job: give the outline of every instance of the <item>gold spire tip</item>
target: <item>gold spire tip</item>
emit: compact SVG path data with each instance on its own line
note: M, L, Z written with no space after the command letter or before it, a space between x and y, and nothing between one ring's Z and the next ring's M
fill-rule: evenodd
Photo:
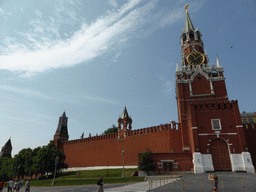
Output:
M185 11L187 12L187 11L189 4L186 4L184 8Z

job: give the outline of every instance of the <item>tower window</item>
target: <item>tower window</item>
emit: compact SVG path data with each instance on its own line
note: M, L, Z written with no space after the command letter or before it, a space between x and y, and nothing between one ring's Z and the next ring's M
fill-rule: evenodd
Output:
M218 105L218 109L221 110L221 107L219 103Z
M206 109L209 110L208 104L207 106L206 104Z
M194 40L194 34L192 33L189 34L190 39L192 39L193 38Z
M202 112L203 108L202 110L202 105L200 105L200 109Z
M212 77L217 77L218 75L219 74L215 71L212 71Z
M230 105L230 107L233 111L233 106L231 102Z
M196 112L197 110L197 106L195 104L194 109Z
M224 104L224 109L227 110L226 104Z
M202 124L201 126L201 130L203 128Z
M215 130L221 130L221 126L220 119L211 119L212 129Z
M215 110L214 105L213 103L212 106L212 110Z

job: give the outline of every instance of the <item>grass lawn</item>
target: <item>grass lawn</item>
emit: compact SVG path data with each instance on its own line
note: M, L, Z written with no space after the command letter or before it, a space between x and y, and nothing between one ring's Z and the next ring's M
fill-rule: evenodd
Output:
M96 184L99 178L103 175L104 184L123 183L135 182L139 182L144 181L145 177L133 177L131 176L133 172L139 170L137 169L125 169L125 178L121 178L123 169L103 169L101 170L92 170L78 171L74 171L58 173L56 178L55 181L55 186L79 185ZM42 180L31 180L31 186L51 186L52 182L52 179L46 179ZM77 173L80 173L79 179L78 177ZM107 178L107 174L108 172L108 176Z

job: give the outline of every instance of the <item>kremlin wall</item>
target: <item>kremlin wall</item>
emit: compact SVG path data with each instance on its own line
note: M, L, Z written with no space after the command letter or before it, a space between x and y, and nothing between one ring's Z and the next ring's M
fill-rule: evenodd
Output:
M183 163L189 166L180 166L179 171L184 171L192 168L191 157L191 153L182 154L182 149L180 137L182 132L178 128L177 124L166 124L164 125L147 128L128 131L126 138L122 137L118 138L118 133L110 134L75 140L63 142L63 149L66 156L66 162L69 167L76 167L109 166L122 166L122 159L121 152L125 150L124 160L126 166L133 165L138 165L139 157L139 153L144 153L146 150L148 148L155 153L172 153L173 159L178 161L180 157L190 157Z

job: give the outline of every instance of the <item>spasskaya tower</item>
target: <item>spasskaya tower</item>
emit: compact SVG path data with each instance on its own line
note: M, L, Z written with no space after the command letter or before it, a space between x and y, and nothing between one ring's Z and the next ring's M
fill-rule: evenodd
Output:
M250 153L248 151L237 101L229 101L226 88L223 68L220 64L218 57L216 63L210 66L208 56L204 48L201 32L194 28L188 12L188 5L185 6L186 14L185 29L180 37L181 49L181 68L177 60L176 75L176 94L178 109L178 117L182 135L182 150L185 152L191 152L193 156L194 173L217 170L242 170L250 172L254 171L251 161Z

